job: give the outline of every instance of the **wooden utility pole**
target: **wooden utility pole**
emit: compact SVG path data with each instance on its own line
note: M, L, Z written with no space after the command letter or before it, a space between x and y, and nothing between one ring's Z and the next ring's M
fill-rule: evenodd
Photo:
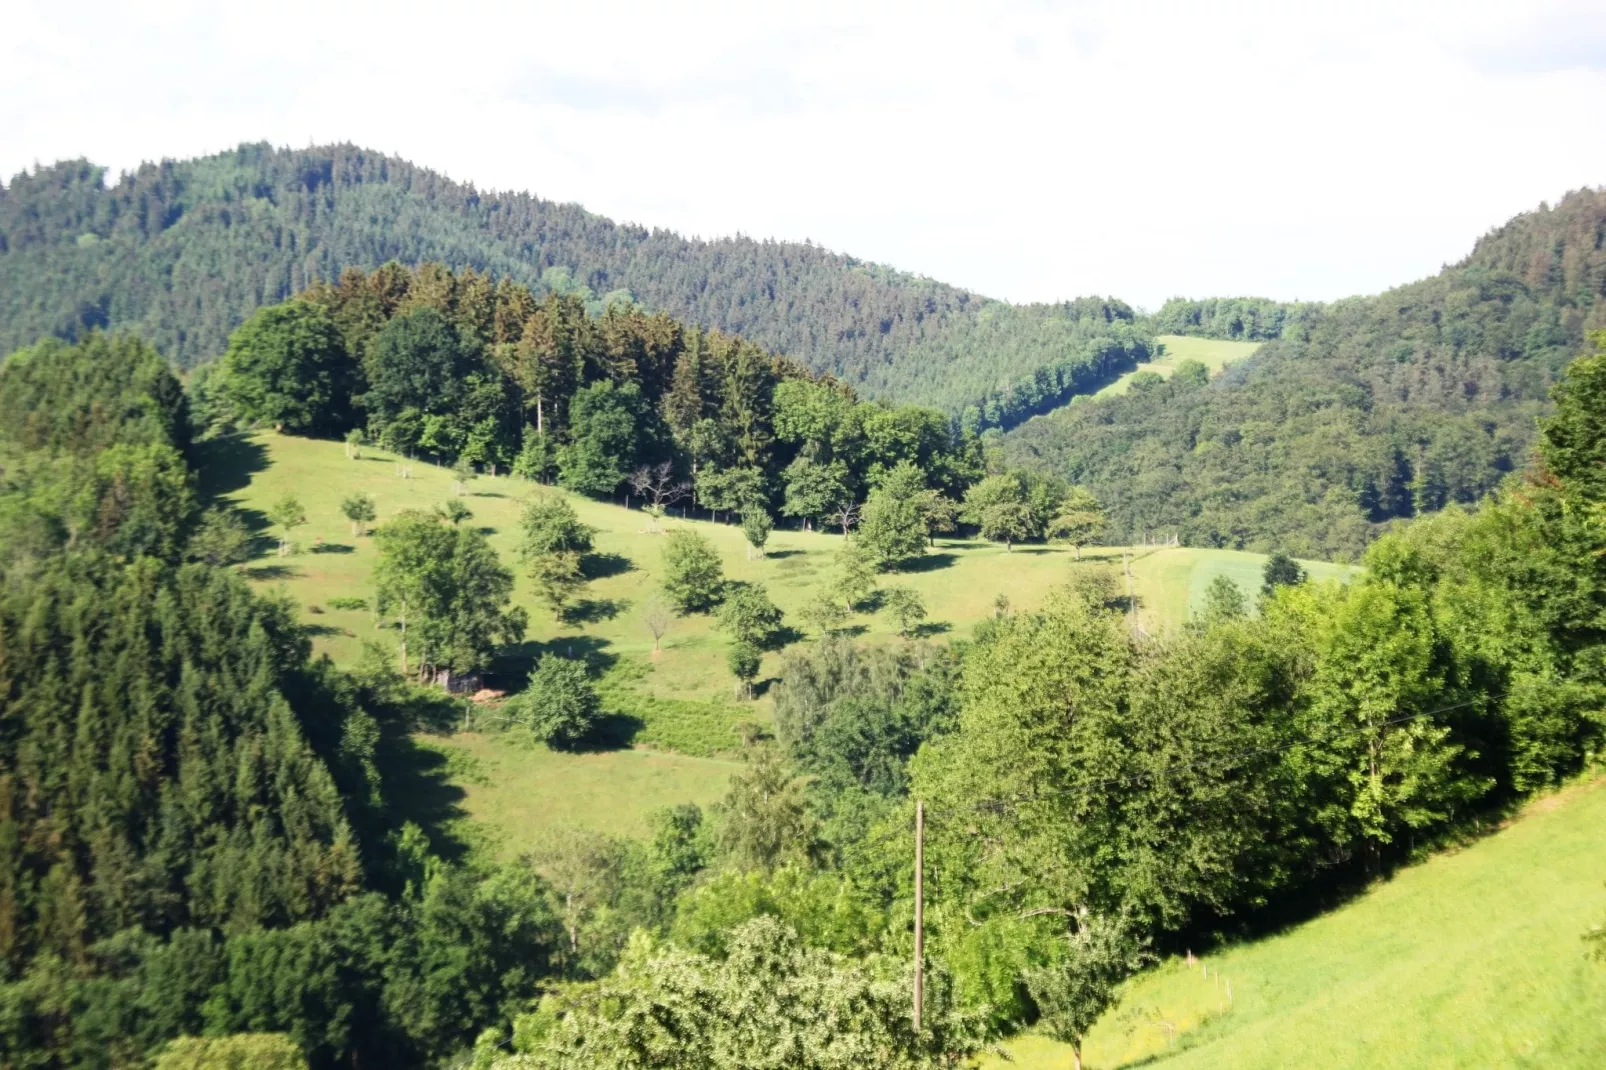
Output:
M1123 568L1125 580L1125 590L1127 599L1130 630L1135 638L1137 629L1135 607L1135 601L1132 591L1132 578L1130 564L1130 548L1123 549Z
M917 801L915 818L914 935L913 1025L917 1035L922 1029L923 989L923 850L924 808L923 801Z

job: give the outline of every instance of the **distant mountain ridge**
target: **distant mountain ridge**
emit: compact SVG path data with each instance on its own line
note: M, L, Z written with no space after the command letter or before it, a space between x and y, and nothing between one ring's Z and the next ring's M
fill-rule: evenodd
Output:
M256 307L284 299L315 278L333 279L346 266L371 269L388 260L470 266L538 288L588 289L598 298L626 296L690 322L732 332L847 381L869 396L939 406L980 426L1009 426L1148 356L1151 335L1126 304L1101 298L1019 307L804 243L728 238L698 242L665 230L616 223L580 208L526 194L488 193L399 159L347 145L289 151L259 144L204 158L148 164L105 185L102 170L85 161L64 162L17 176L0 194L0 353L51 335L71 337L89 327L135 329L183 367L191 367L221 353L229 331Z
M1177 531L1186 545L1288 551L1311 557L1354 557L1386 523L1455 504L1472 504L1529 462L1538 418L1549 409L1551 388L1592 332L1606 328L1606 189L1585 188L1486 233L1466 258L1431 277L1378 294L1317 305L1279 306L1266 301L1172 302L1155 318L1214 337L1244 337L1249 324L1271 341L1209 384L1177 377L1116 398L1079 400L1049 416L1030 420L1005 435L1005 452L1014 463L1051 470L1089 487L1110 506L1117 537L1144 531Z

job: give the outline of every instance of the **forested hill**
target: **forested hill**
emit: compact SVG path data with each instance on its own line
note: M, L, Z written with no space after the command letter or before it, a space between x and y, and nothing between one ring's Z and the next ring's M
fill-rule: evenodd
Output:
M195 160L149 164L112 182L87 161L66 162L19 175L0 194L0 353L47 335L74 337L88 327L134 328L182 366L192 367L222 353L228 333L257 307L284 299L316 279L333 280L344 268L433 261L513 279L542 291L579 292L597 304L629 298L690 323L734 333L837 376L871 397L933 405L958 414L971 407L975 426L1008 426L1146 358L1150 336L1119 301L1094 298L1052 305L1014 306L805 244L729 238L694 242L671 232L617 223L579 208L524 194L487 193L398 159L346 145L290 151L246 144L235 151Z
M1583 349L1586 333L1606 326L1606 190L1585 190L1512 220L1481 239L1467 258L1430 278L1377 295L1318 306L1298 306L1254 357L1207 384L1200 375L1151 381L1121 397L1075 403L1051 416L1029 421L1005 437L1012 462L1040 466L1091 488L1109 507L1117 532L1177 531L1187 545L1286 550L1311 557L1356 555L1380 524L1458 502L1474 502L1529 459L1537 419L1563 366ZM1204 334L1211 317L1203 315L1196 324Z

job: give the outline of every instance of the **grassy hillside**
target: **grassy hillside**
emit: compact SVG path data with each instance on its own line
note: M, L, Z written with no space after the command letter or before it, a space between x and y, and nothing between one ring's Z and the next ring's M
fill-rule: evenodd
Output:
M1606 859L1600 830L1606 827L1606 778L1596 778L1534 802L1504 829L1486 839L1405 870L1347 906L1276 937L1206 956L1195 967L1174 959L1140 977L1091 1035L1085 1052L1090 1069L1142 1065L1188 1068L1511 1066L1594 1067L1606 1062L1606 964L1586 960L1579 935L1606 915ZM1069 1066L1069 1049L1034 1036L1010 1045L1015 1057L1018 1070Z
M1092 395L1099 398L1124 395L1127 391L1132 377L1142 371L1150 371L1168 379L1177 365L1185 360L1193 360L1205 364L1212 377L1231 364L1251 356L1260 346L1260 342L1243 342L1177 335L1158 335L1154 341L1164 347L1160 356L1131 371L1127 372Z
M405 161L345 144L290 151L257 144L209 157L145 165L116 179L86 161L68 161L17 176L0 191L0 354L52 334L71 336L91 327L134 329L182 366L190 368L222 353L228 333L258 306L283 300L316 279L333 280L346 268L435 261L595 300L629 298L686 322L736 333L884 399L928 404L958 413L972 405L986 426L1008 426L1063 402L1103 376L1147 355L1148 330L1122 302L1092 298L1020 307L804 243L729 238L704 241L613 220L525 193L482 191Z
M602 682L608 711L636 719L635 749L570 756L522 746L493 731L465 732L428 740L463 793L464 812L497 829L499 846L511 850L527 843L545 821L559 820L619 833L639 833L647 810L674 801L712 802L724 792L740 721L771 716L766 678L778 670L779 654L767 654L757 701L736 702L725 657L729 642L704 615L677 619L654 660L651 635L639 618L642 604L655 588L661 541L636 509L572 497L582 520L596 528L598 575L585 592L580 622L565 625L537 602L527 578L519 577L515 599L530 611L529 640L492 684L517 687L531 658L546 648L588 655L607 668ZM375 497L381 522L403 509L435 507L454 494L450 471L414 461L411 478L402 478L395 457L370 448L349 460L341 443L263 433L207 443L202 467L206 488L262 518L282 495L295 493L309 520L293 534L301 552L280 559L267 538L244 571L263 590L282 592L300 608L318 650L347 665L359 658L365 640L395 649L394 633L377 626L370 609L336 609L331 600L373 597L374 542L367 536L353 537L338 504L359 489ZM1079 563L1067 548L1038 546L1004 547L976 540L941 539L917 571L883 577L882 586L903 585L919 590L929 611L929 632L936 638L966 637L1002 594L1016 611L1032 610L1076 568L1121 567L1119 548L1088 548ZM830 582L839 535L776 530L764 560L748 560L744 537L735 525L688 519L717 545L730 578L762 582L791 620L822 584ZM1139 547L1130 555L1140 621L1150 631L1179 624L1214 575L1225 571L1253 595L1264 559L1257 555L1222 551ZM507 477L479 477L469 482L464 499L506 563L516 566L517 522L530 485ZM868 642L893 641L897 627L886 614L861 614L851 623ZM1345 573L1342 566L1307 565L1318 578ZM479 728L495 728L495 709L482 713Z

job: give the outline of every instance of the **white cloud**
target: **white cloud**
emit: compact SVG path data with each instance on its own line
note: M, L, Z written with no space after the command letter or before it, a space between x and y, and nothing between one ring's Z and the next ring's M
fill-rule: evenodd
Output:
M282 3L265 8L184 2L67 5L26 0L5 15L0 47L0 173L80 154L120 170L147 158L189 156L263 138L283 145L348 139L490 187L525 189L620 218L706 236L732 233L804 239L1018 301L1112 292L1151 307L1173 293L1251 293L1318 299L1371 291L1436 271L1492 225L1571 188L1606 181L1606 4L1344 3L1333 4L931 3L449 5Z

